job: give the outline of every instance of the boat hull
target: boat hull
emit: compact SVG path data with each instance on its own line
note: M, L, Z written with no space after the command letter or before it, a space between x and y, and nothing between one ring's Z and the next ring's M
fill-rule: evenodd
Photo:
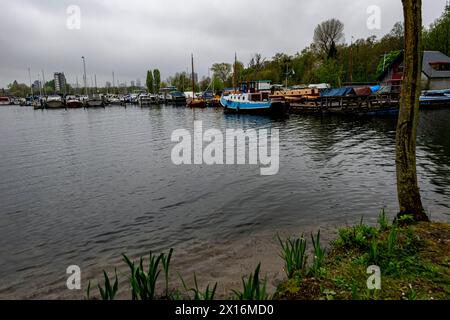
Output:
M188 107L193 108L205 108L207 105L205 100L192 100L187 103L187 105Z
M69 108L81 108L83 107L83 103L80 101L67 101L66 103L66 107Z
M94 108L95 107L104 107L104 104L102 100L88 100L86 103L86 107Z
M220 104L224 108L224 112L231 113L241 113L260 114L264 114L268 113L273 114L284 114L288 113L288 109L289 104L284 102L279 101L275 102L271 101L255 102L249 102L245 101L241 102L233 101L229 100L222 96L220 100Z
M420 107L425 107L429 108L436 107L450 107L450 96L430 96L426 97L421 97L419 101L420 103Z
M46 108L51 109L65 108L64 107L64 103L61 101L56 100L54 101L47 101L46 104Z
M151 100L149 99L143 99L139 101L139 105L142 107L143 106L149 106L153 104Z

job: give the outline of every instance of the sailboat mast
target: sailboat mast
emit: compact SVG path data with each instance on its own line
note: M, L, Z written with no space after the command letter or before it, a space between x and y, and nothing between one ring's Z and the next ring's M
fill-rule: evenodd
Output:
M34 95L32 82L31 75L30 67L28 67L28 71L30 84L30 89L31 97L35 96Z
M194 69L194 65L193 54L191 54L191 58L192 72L192 83L193 97L192 97L194 100L195 96L195 84Z
M236 85L237 87L236 78L236 66L237 56L235 51L234 71L233 74L233 88L235 93L236 91Z
M44 95L46 95L45 82L46 84L45 79L44 72L45 71L41 70L42 74L43 85L43 89Z

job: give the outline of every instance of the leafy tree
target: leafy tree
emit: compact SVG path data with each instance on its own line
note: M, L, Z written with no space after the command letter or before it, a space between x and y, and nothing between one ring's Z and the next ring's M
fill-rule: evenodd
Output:
M212 69L214 76L215 77L219 79L224 83L228 80L230 76L232 71L231 64L225 63L216 63L214 64L213 64L211 69Z
M161 80L160 71L157 69L156 68L153 72L154 85L156 93L157 92L159 92L161 85Z
M450 4L447 4L441 17L431 24L429 28L424 31L423 41L424 49L429 50L441 51L450 57Z
M154 93L154 81L153 76L151 70L147 71L146 83L147 89L149 93Z
M211 79L212 78L208 77L203 76L198 85L199 85L199 87L201 91L205 91L210 85L211 83Z
M45 82L44 89L45 87L44 92L48 93L46 94L54 93L56 89L55 88L55 80L52 80L50 81ZM69 92L67 89L66 92Z
M11 96L20 97L25 97L29 95L30 93L30 87L25 84L19 84L15 79L12 83L7 86L9 93Z
M330 58L320 65L320 67L316 70L317 78L318 82L323 83L328 83L332 86L336 87L337 86L341 86L342 80L342 69L335 59Z

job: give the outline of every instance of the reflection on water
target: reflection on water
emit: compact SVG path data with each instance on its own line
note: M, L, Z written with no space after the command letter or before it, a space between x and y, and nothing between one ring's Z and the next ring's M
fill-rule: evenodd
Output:
M4 107L0 109L0 241L0 297L52 297L52 295L79 296L64 289L65 267L76 263L88 274L106 266L125 252L135 255L172 246L179 252L216 240L229 247L238 239L246 239L259 233L273 234L279 230L293 230L307 226L341 225L359 220L362 215L369 221L375 220L380 208L386 207L392 215L396 212L395 165L395 117L325 117L292 115L289 119L272 119L268 117L243 115L225 115L218 109L195 110L179 107L162 106L144 109L136 107L121 108L117 107L95 110L53 110L35 111L28 108ZM172 130L183 128L192 130L194 120L202 120L204 130L210 128L276 128L280 130L280 170L276 176L261 176L255 165L174 166L170 159ZM418 172L424 205L434 220L448 220L450 197L450 110L436 110L421 113L418 143Z

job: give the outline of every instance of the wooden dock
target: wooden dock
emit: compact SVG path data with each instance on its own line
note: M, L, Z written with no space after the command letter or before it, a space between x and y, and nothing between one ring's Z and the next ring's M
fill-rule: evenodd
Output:
M388 93L390 94L363 96L351 96L329 97L318 97L314 99L299 101L290 101L290 113L310 113L333 114L368 114L387 113L398 112L399 104L399 93Z

